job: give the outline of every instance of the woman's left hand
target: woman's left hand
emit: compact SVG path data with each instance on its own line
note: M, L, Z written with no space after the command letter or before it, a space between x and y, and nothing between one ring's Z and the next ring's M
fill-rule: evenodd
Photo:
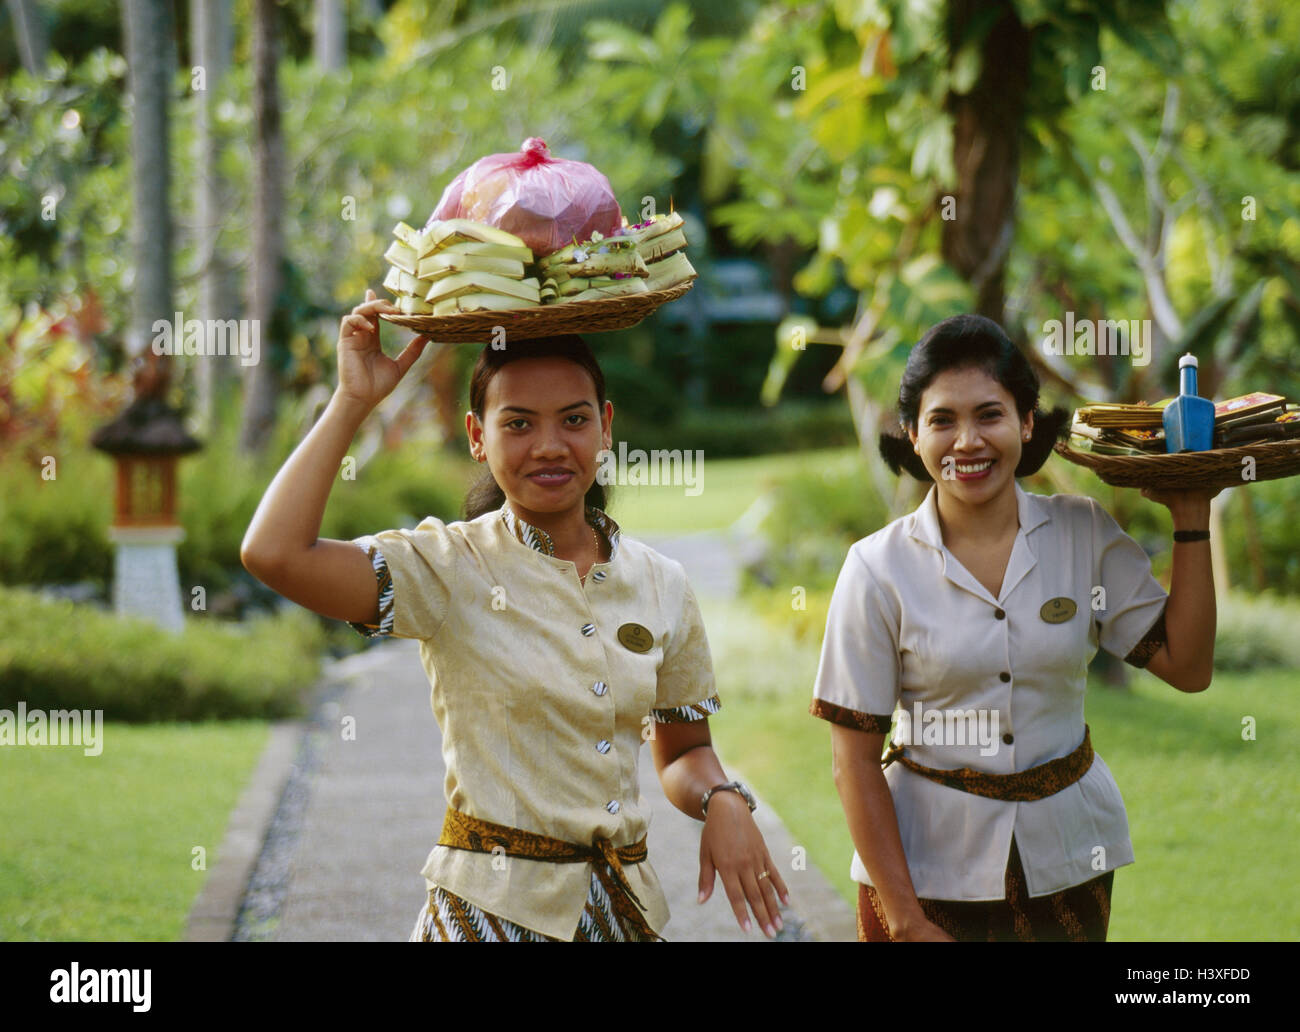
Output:
M788 890L769 854L763 839L743 798L733 790L715 793L710 800L701 840L700 859L699 902L704 903L712 893L716 875L721 876L724 888L740 927L747 932L751 929L746 909L746 901L766 935L772 939L783 926L778 901L788 904Z
M1174 520L1175 529L1206 529L1203 521L1208 519L1210 501L1223 489L1159 489L1146 487L1141 489L1142 496L1169 509Z

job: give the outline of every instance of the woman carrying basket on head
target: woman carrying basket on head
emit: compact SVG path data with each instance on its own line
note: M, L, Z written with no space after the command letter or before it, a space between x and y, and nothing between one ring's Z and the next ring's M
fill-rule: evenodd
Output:
M1037 411L1038 381L1026 359L995 322L970 314L939 322L911 351L899 393L900 420L908 436L881 435L881 452L894 469L934 483L920 507L852 546L833 593L811 712L832 723L834 774L855 847L852 872L859 884L859 938L865 941L1043 939L1105 940L1114 869L1134 861L1124 804L1111 773L1093 749L1083 714L1087 664L1099 646L1188 693L1206 689L1212 675L1216 607L1207 539L1211 491L1142 491L1171 510L1175 532L1170 593L1153 580L1147 555L1092 498L1027 494L1015 481L1045 463L1066 415ZM890 750L881 756L896 706L899 713Z
M467 425L471 454L489 470L468 500L465 521L424 520L413 530L388 530L347 542L316 537L330 486L357 427L419 358L427 338L417 337L393 360L379 346L378 314L398 310L369 291L366 300L343 319L339 343L339 385L325 413L269 486L245 537L241 556L247 568L276 591L320 614L348 621L363 634L418 638L443 739L448 809L441 835L423 870L429 894L410 938L427 941L580 939L624 942L659 938L669 910L647 856L646 819L638 793L638 751L647 737L665 795L679 810L704 821L700 850L700 902L708 898L719 875L739 924L749 930L746 905L769 937L782 927L777 902L788 894L751 816L752 798L744 786L728 781L711 747L707 716L718 710L709 651L698 607L681 565L628 538L603 511L604 491L595 480L599 453L611 445L612 405L605 399L603 374L579 337L547 338L484 348L474 369Z

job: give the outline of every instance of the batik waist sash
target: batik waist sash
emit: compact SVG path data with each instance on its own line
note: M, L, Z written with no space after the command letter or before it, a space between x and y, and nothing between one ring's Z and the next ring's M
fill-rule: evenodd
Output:
M1034 801L1053 795L1081 779L1091 767L1094 758L1089 729L1086 724L1082 743L1069 754L1023 771L1007 774L993 774L966 767L948 770L926 767L906 757L902 745L893 742L880 761L883 769L896 761L919 775L943 785L973 794L1005 801Z
M639 864L647 859L648 853L645 836L629 846L613 847L608 837L596 836L590 845L577 844L540 834L479 819L448 807L438 844L446 847L485 853L500 852L508 856L554 863L593 863L597 874L618 911L638 927L648 937L659 938L646 922L642 913L646 908L633 889L623 868L623 864Z

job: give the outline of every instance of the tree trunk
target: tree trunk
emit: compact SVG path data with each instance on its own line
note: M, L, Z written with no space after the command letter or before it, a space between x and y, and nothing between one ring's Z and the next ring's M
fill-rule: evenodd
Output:
M273 339L273 317L282 280L283 242L282 217L284 198L283 178L284 160L277 80L278 50L275 25L276 7L274 0L255 0L253 15L254 186L252 220L252 248L249 285L249 311L261 334L260 361L245 372L245 394L240 446L245 453L261 451L268 442L274 424L275 406L279 391L279 378L271 355L279 342Z
M241 314L234 309L239 302L228 291L229 269L218 247L224 212L222 182L219 171L220 151L217 138L212 129L212 112L231 58L231 0L191 0L191 43L194 62L204 70L204 89L196 95L195 184L195 251L199 284L199 319L206 320L237 318ZM213 407L219 381L233 376L228 362L200 361L195 365L196 413L200 437L211 433Z
M1030 34L1006 0L949 0L946 36L954 58L975 22L990 10L1003 12L982 40L979 77L967 95L948 94L946 107L953 118L953 153L956 176L956 218L942 223L942 253L945 260L974 287L977 312L1002 324L1004 316L1006 258L1014 235L1015 200L1019 165L1019 138L1029 80Z
M44 69L46 52L48 45L46 27L40 16L35 0L7 0L11 22L16 39L17 47L24 69L34 77L39 76Z
M150 343L154 337L153 326L158 319L171 324L174 318L171 268L172 242L169 196L169 168L168 107L174 61L170 7L166 0L126 0L123 8L131 113L132 182L133 204L132 237L134 268L131 317L127 337L127 352L157 367L154 380L160 393L165 389L170 360L154 354Z
M327 72L339 71L344 67L346 53L347 21L345 9L342 0L314 0L314 58L321 70Z

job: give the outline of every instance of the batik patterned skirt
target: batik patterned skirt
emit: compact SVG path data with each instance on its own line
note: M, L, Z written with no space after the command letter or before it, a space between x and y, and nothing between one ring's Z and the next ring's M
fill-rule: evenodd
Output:
M959 941L1105 941L1109 919L1113 871L1081 884L1048 896L1030 897L1017 847L1013 837L1005 879L1005 899L975 902L920 899L919 903L926 918ZM884 909L874 887L859 884L858 935L860 941L893 942L888 931Z
M408 941L438 942L561 941L482 910L462 898L439 887L434 886L420 912ZM588 895L573 941L604 942L647 941L632 919L611 901L610 894L593 868ZM606 866L606 873L612 878L612 874Z

